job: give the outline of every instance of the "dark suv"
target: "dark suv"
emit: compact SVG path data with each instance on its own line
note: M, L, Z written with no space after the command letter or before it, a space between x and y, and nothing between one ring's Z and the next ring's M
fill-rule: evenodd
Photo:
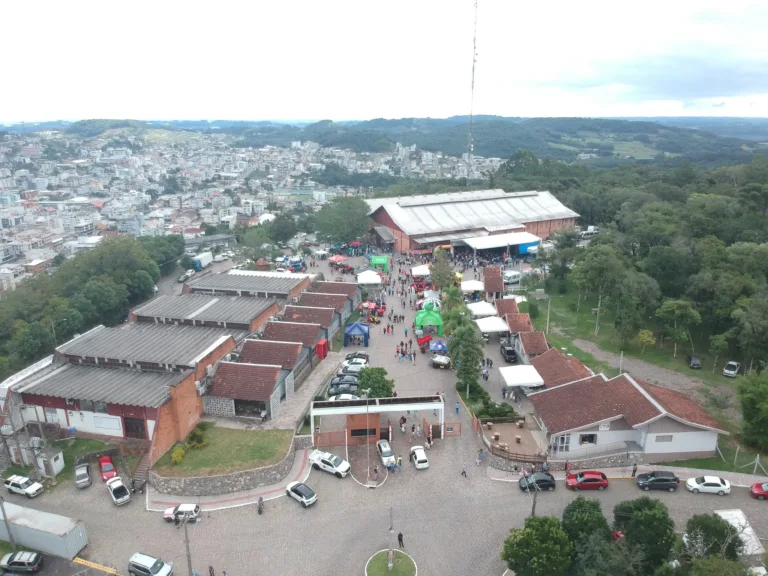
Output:
M672 492L676 491L680 481L672 472L662 471L653 471L648 473L640 474L636 478L636 482L638 487L646 491L653 489L666 490Z
M500 351L502 356L507 363L516 363L518 359L516 352L514 348L511 344L507 343L502 343L500 347Z

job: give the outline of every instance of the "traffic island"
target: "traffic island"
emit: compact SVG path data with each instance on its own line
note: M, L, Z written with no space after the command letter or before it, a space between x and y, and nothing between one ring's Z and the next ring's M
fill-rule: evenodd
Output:
M373 555L368 561L365 568L365 576L417 576L418 573L415 561L407 554L400 550L394 550L393 568L390 572L388 568L388 550L382 550Z

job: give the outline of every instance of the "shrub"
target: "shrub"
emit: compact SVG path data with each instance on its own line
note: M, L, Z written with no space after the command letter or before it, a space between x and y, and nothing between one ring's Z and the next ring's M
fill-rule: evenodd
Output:
M507 403L497 404L493 402L490 402L484 406L484 408L476 415L481 418L500 418L515 417L515 412L514 407Z
M198 426L191 431L187 439L186 444L188 448L199 449L207 445L207 443L205 440L205 430L202 426Z
M539 315L539 306L537 302L535 301L530 301L529 299L528 304L528 313L530 317L530 318L534 319L538 317Z
M178 445L173 448L171 455L171 460L173 465L180 465L185 455L185 449L182 445Z

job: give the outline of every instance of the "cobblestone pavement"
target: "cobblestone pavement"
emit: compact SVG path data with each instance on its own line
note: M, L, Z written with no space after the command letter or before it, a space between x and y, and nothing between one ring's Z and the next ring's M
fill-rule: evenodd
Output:
M458 419L462 424L462 437L438 440L429 453L430 469L416 471L405 459L402 473L389 476L382 487L370 491L349 478L341 480L327 473L312 471L307 482L318 494L318 503L305 510L297 502L283 497L268 501L262 517L252 505L205 513L201 521L189 528L194 569L203 575L209 565L232 576L359 575L369 555L388 546L390 507L394 514L394 530L403 532L406 549L418 563L419 575L438 576L458 574L501 575L505 568L498 555L509 529L521 526L531 507L530 496L521 492L515 483L492 481L484 467L476 467L474 459L480 444L462 407ZM128 557L137 550L175 562L179 576L186 574L183 531L165 523L158 513L147 512L141 499L115 509L104 486L98 479L91 488L79 492L71 485L60 485L53 492L28 502L17 495L8 495L7 500L85 520L91 544L82 553L89 560L114 566L124 573ZM418 354L415 365L396 362L393 352L406 324L410 330L413 314L408 308L405 324L397 324L396 336L384 336L374 329L369 351L374 365L386 367L395 379L398 395L445 391L449 420L457 420L454 408L457 399L454 372L428 368L426 355ZM679 530L691 514L726 508L742 508L760 537L768 537L768 503L754 501L742 487L725 498L687 493L650 493L667 504ZM631 480L614 480L606 492L584 495L601 501L607 517L616 503L641 495ZM536 513L558 515L574 495L560 486L553 492L539 495ZM468 479L461 476L463 463L468 466ZM402 441L395 430L395 447ZM395 297L387 299L399 310ZM331 450L343 455L343 448ZM393 423L400 415L392 414Z

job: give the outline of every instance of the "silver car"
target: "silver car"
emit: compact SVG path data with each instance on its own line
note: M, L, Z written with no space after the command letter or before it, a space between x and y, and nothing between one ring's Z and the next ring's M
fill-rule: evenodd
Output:
M92 481L90 471L90 465L86 463L75 466L75 483L77 488L80 489L85 488L91 485Z
M386 467L395 465L396 460L389 443L387 440L379 440L376 445L376 448L382 463Z

